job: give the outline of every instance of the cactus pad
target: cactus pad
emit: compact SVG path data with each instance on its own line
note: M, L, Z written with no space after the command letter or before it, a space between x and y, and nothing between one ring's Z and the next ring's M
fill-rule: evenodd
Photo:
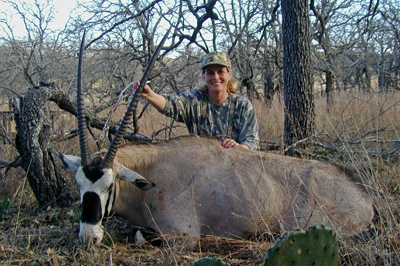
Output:
M339 264L339 257L338 242L335 234L332 229L321 225L317 226L314 226L304 230L299 230L288 233L269 250L264 260L264 266L276 265L274 266L283 265L307 265L334 266Z
M205 258L200 260L199 260L189 265L192 266L224 266L229 265L216 258Z

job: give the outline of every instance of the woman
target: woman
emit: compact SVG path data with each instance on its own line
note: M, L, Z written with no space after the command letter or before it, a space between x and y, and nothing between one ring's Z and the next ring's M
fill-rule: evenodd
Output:
M192 134L211 136L221 140L222 147L227 148L232 148L238 146L249 149L256 150L259 142L258 133L258 125L255 113L251 102L246 98L236 94L238 83L232 76L231 67L231 62L227 53L223 52L212 52L207 54L203 57L201 66L203 78L205 82L204 86L198 90L191 91L187 91L175 96L163 96L156 93L146 84L141 95L159 111L163 114L187 125L188 130Z

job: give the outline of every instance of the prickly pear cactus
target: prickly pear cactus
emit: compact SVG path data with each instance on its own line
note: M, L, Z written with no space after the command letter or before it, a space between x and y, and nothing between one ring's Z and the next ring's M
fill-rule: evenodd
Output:
M308 265L331 266L335 266L339 264L339 257L338 242L335 234L330 228L320 225L303 230L299 230L288 233L284 236L284 239L276 243L268 252L264 260L264 266L268 266L272 265L276 266L281 265Z
M229 265L216 258L205 258L200 260L199 260L189 265L192 266L224 266Z

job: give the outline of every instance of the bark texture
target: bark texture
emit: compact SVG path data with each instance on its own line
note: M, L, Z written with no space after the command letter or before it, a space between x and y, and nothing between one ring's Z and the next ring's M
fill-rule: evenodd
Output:
M283 32L284 60L283 64L284 78L285 119L285 141L288 146L299 140L307 138L313 134L315 125L315 115L314 100L312 88L313 83L311 69L311 53L310 46L311 42L310 31L310 23L308 11L308 0L284 0L282 3Z
M66 184L66 178L60 170L58 160L55 155L55 152L51 144L52 130L49 121L42 110L46 102L52 98L66 98L67 96L63 94L61 90L50 87L42 87L29 90L27 94L21 96L15 99L14 104L15 119L17 131L16 144L22 160L22 166L26 172L28 180L38 202L39 206L68 206L75 200Z

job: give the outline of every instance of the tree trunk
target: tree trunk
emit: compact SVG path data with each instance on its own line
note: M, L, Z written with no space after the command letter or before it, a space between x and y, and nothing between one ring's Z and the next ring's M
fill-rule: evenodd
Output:
M269 108L272 106L273 98L276 92L272 78L272 74L267 70L265 70L263 74L264 78L263 77L264 89L264 96L266 103L267 107Z
M372 88L372 79L369 67L367 65L364 67L365 81L365 85L364 85L365 87L364 92L370 92Z
M255 95L254 97L255 91L255 85L253 80L249 78L245 78L242 82L245 87L246 87L247 91L247 98L252 102L254 101Z
M15 119L17 131L16 144L22 160L22 166L26 172L28 180L40 207L49 205L54 206L69 206L75 200L72 195L70 189L66 184L66 179L61 171L51 143L52 130L49 124L49 120L45 116L42 109L47 101L58 94L62 93L61 91L49 86L50 87L42 87L29 90L27 94L15 99L14 104Z
M283 32L282 34L284 53L283 67L284 75L285 120L285 141L287 145L291 145L297 141L309 137L314 133L315 121L315 115L314 100L312 88L311 57L310 45L311 41L310 34L310 26L308 0L286 0L282 2L282 26Z
M329 112L333 104L333 99L334 81L334 76L332 72L333 71L327 70L325 71L326 79L326 98L327 108L328 112Z

